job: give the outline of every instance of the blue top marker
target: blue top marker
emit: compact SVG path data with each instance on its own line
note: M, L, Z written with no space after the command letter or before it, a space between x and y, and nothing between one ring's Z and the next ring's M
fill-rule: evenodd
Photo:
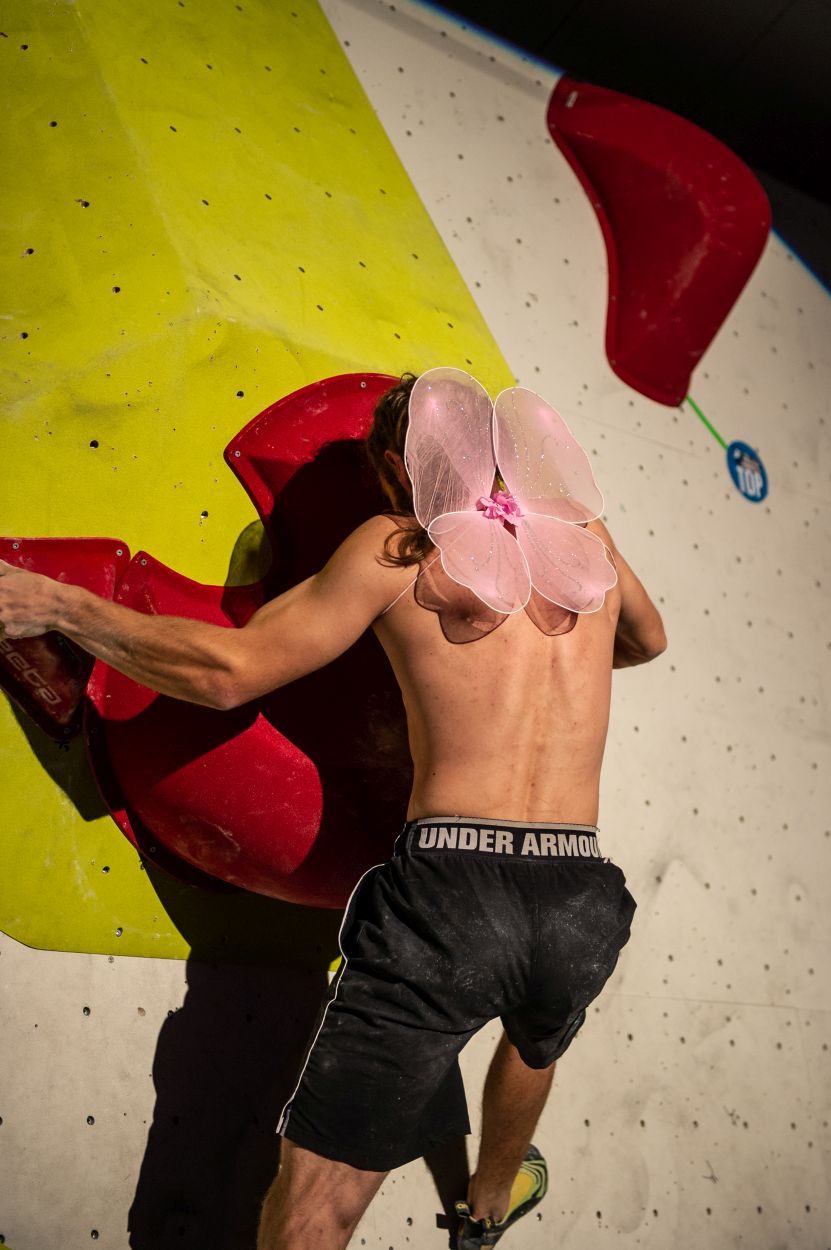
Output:
M758 452L742 441L733 441L727 449L727 461L730 474L734 484L743 496L752 502L761 503L768 495L768 477Z

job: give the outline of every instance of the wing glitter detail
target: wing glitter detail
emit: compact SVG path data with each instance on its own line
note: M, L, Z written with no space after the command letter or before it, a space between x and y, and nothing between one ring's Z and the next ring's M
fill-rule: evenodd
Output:
M446 573L455 581L473 591L489 607L504 614L511 614L525 607L531 594L531 577L527 560L519 545L502 524L486 519L483 511L443 513L428 527L428 534L441 552L441 563Z

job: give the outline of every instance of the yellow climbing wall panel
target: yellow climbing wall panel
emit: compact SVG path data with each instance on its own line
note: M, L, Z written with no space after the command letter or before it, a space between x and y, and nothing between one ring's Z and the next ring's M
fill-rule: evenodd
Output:
M222 461L222 447L253 416L282 395L327 375L356 370L396 373L446 362L470 369L494 392L511 380L505 363L317 4L221 0L82 0L72 5L42 2L6 5L0 49L4 114L5 223L0 279L5 296L0 366L5 401L0 466L0 532L11 535L109 535L146 549L190 578L224 583L234 543L255 518L248 500ZM196 903L189 888L146 876L134 852L97 805L78 741L67 752L47 742L3 701L0 710L0 770L3 774L0 927L23 943L57 949L184 957L190 949L174 916L194 913L237 957L261 943L280 904L223 894Z

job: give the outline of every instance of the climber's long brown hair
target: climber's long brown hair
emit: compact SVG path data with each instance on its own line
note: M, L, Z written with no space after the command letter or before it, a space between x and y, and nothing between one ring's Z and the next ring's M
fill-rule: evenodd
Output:
M384 454L386 450L392 450L403 458L408 422L409 398L417 376L406 372L397 384L380 397L375 409L372 427L366 441L367 454L384 490L393 505L391 516L402 518L403 523L385 539L383 564L403 566L417 564L435 548L426 531L416 522L414 526L410 520L415 520L412 495L399 481Z

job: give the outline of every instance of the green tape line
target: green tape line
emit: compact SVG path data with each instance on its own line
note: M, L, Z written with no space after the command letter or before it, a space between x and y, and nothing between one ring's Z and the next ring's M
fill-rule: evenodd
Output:
M686 399L706 427L725 450L728 450L728 444L705 416L701 410L690 396L687 396Z

